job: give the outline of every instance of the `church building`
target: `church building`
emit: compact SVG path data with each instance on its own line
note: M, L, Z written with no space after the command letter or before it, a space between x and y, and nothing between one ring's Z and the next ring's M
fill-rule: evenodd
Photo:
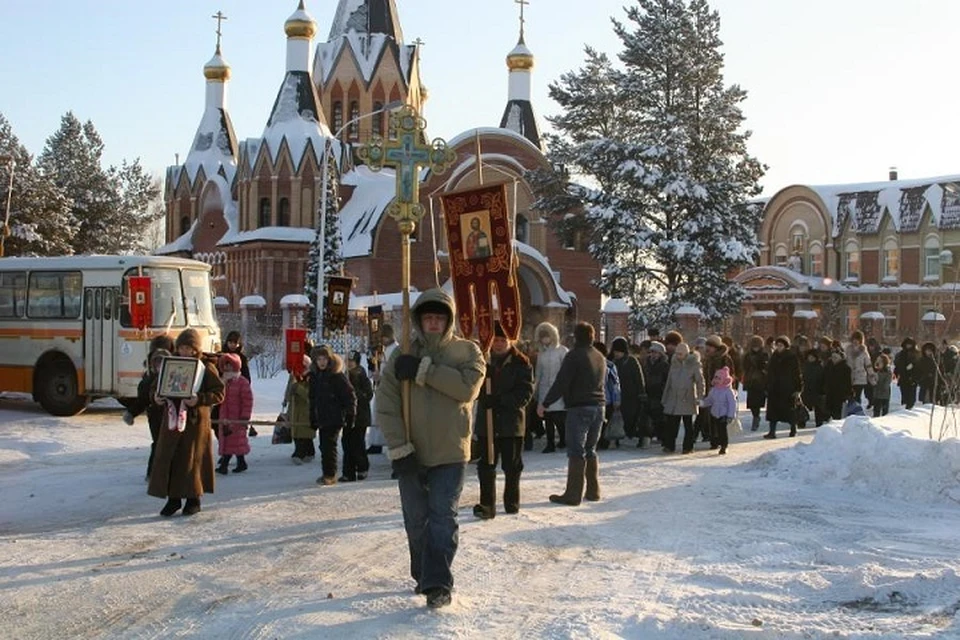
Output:
M361 163L355 152L373 137L389 138L389 110L407 104L422 114L429 94L420 74L421 44L405 42L395 0L340 0L326 41L314 44L318 26L301 2L283 26L287 40L286 66L261 136L239 140L228 116L227 87L232 72L218 42L215 55L203 68L206 85L205 109L185 162L167 169L165 187L167 244L157 252L192 257L213 265L217 300L223 309L237 311L243 301L258 300L265 311L276 312L285 297L303 293L308 251L319 224L319 208L325 153L339 185L341 248L346 261L345 274L355 279L351 308L362 314L367 305L381 304L388 308L400 289L400 235L395 222L384 214L394 195L396 180L392 170L372 171ZM535 56L525 45L522 14L519 42L507 56L508 96L499 126L478 126L447 139L458 159L442 176L421 171L420 199L427 213L415 231L411 254L411 283L419 291L439 285L451 289L439 194L485 183L506 182L517 253L525 338L529 338L537 321L550 320L568 334L578 319L601 325L600 293L590 282L599 276L599 267L577 237L560 237L532 205L535 198L525 177L528 170L549 169L530 93Z

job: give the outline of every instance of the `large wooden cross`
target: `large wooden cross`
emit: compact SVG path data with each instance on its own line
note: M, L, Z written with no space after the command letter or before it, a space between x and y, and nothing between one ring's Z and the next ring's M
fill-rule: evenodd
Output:
M391 115L390 122L391 141L375 138L359 150L358 154L371 170L378 171L386 166L396 169L396 197L386 212L397 221L401 237L401 261L402 319L401 353L410 353L410 237L424 214L424 207L419 203L420 167L428 167L437 174L442 174L456 161L456 155L440 137L428 144L424 142L426 122L411 105L406 105ZM407 440L410 441L410 380L404 380L401 385L402 393L402 410Z

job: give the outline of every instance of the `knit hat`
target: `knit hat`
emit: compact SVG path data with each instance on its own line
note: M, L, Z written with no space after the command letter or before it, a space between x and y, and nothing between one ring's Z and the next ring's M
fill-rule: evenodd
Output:
M653 341L650 343L649 350L651 352L657 352L662 354L666 354L665 346L661 342L657 341Z
M610 349L611 352L615 352L614 351L626 354L629 353L629 346L626 339L622 337L617 337L612 341Z
M717 335L711 335L706 338L705 343L706 346L711 346L717 349L724 347L721 337Z
M716 387L728 387L732 386L732 380L729 369L729 368L725 366L715 372L712 384Z
M676 345L675 354L682 356L689 355L690 351L689 344L682 342Z
M241 369L241 360L238 354L231 353L222 353L219 358L218 363L218 369L223 372L228 366L233 370L239 372Z
M774 341L775 344L778 343L782 344L784 347L790 349L791 343L788 337L783 335L777 337Z
M201 354L203 350L200 335L195 329L189 328L180 333L176 339L175 346L178 350L183 345L189 346L195 351L197 355Z
M428 300L416 307L416 315L421 316L428 313L433 314L440 314L445 315L449 318L451 315L451 309L445 304L437 300Z

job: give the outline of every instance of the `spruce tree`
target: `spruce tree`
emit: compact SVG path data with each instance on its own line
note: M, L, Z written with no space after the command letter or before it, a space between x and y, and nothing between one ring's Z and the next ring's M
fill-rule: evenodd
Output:
M734 270L752 263L758 254L759 208L744 205L759 193L764 167L746 151L749 132L742 130L743 116L740 106L747 94L738 85L724 85L719 15L703 0L640 0L626 9L626 22L612 21L622 46L617 67L589 47L584 68L565 75L550 87L550 95L564 111L550 120L557 132L548 139L552 163L563 168L551 178L538 177L538 206L549 214L591 230L587 248L603 269L598 285L606 295L627 298L635 324L670 322L678 306L689 303L699 308L707 321L714 322L738 310L745 291L728 277ZM582 206L583 215L571 216L570 212Z
M316 326L316 310L318 275L322 266L322 271L325 276L341 274L345 261L342 256L339 217L339 176L335 163L331 157L328 166L327 191L320 195L327 201L324 237L324 245L321 252L321 238L320 225L324 223L320 215L322 203L318 202L317 215L317 226L315 236L309 251L304 292L311 304L307 313L307 325L312 331ZM325 277L322 295L327 296ZM318 343L323 336L315 336Z
M69 201L53 183L38 172L30 155L16 137L8 120L0 113L0 155L12 157L14 161L9 216L10 236L4 240L4 256L41 256L68 255L72 253L71 239L76 225L71 215ZM6 215L6 200L10 186L10 163L0 161L0 199L2 215Z
M148 246L151 226L164 215L163 204L160 198L161 190L159 180L147 173L142 167L138 159L129 164L125 159L120 167L110 167L107 174L115 190L112 217L114 221L114 231L101 246L102 252L113 254L135 254L148 252L152 247Z

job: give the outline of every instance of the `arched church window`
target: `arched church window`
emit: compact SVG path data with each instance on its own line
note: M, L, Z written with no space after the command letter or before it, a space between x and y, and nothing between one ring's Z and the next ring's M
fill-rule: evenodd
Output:
M778 245L775 251L775 260L774 265L779 266L786 267L789 255L788 252L787 247L783 245Z
M350 106L350 111L349 118L350 116L349 136L350 140L355 141L359 140L359 132L360 122L359 124L360 112L359 103L356 101L351 101Z
M277 226L285 227L290 226L290 204L288 199L284 197L279 200Z
M269 198L261 198L259 203L258 220L258 227L266 227L271 226L271 204Z
M185 215L180 218L180 236L185 235L189 231L190 225L190 220L189 216Z
M343 125L343 104L339 101L335 101L332 106L332 112L331 119L333 131L334 133L339 132Z
M810 275L820 277L824 276L823 257L823 249L819 243L815 243L810 246L809 255Z
M529 223L527 217L523 214L518 214L516 222L516 240L526 243L529 243Z
M375 113L372 118L372 132L374 136L378 136L382 138L384 135L383 127L384 121L384 114L382 110L384 106L383 102L378 101L374 103L374 111Z

